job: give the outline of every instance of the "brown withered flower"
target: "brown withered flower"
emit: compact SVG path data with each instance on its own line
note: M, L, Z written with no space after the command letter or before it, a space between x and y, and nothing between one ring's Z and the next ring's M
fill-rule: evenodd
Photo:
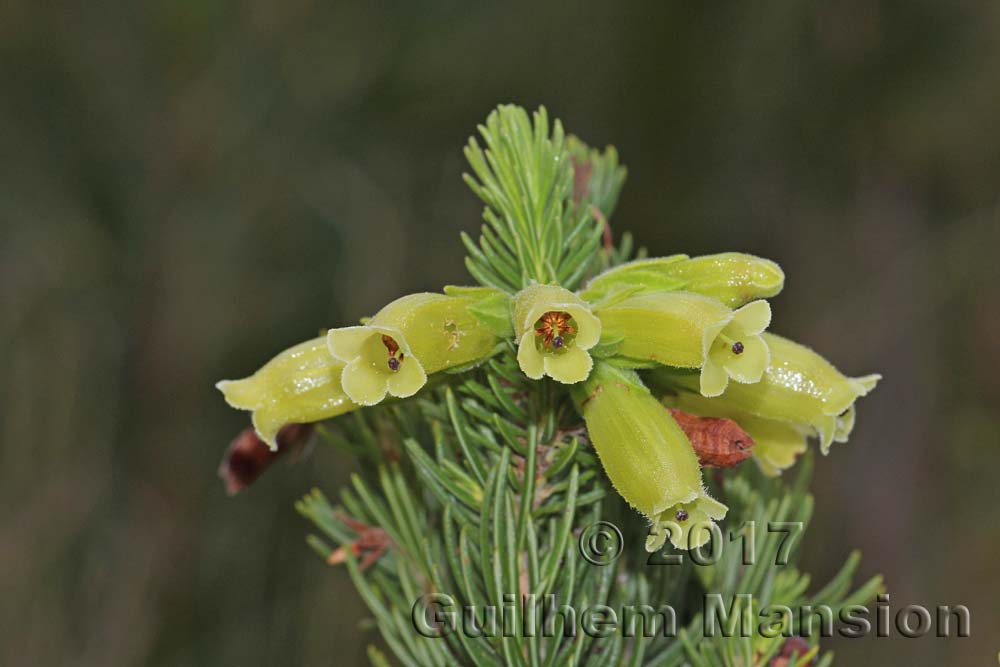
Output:
M728 468L737 465L750 456L754 442L750 435L731 419L723 418L697 416L678 409L668 409L674 419L688 437L702 467Z
M291 451L299 450L309 439L313 432L313 424L289 424L282 428L276 436L278 450L273 450L258 436L253 427L248 427L239 433L231 442L217 471L229 495L234 495L253 483L259 477L280 457Z

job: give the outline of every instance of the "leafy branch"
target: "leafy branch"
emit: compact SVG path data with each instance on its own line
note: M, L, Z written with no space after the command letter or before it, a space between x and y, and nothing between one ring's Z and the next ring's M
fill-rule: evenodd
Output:
M493 111L479 130L485 149L472 137L464 152L473 173L464 175L465 182L486 204L483 216L486 221L478 244L465 232L461 236L469 255L465 266L480 283L514 293L535 281L541 283L556 282L572 290L594 266L606 227L625 177L625 169L618 166L617 154L612 147L603 154L588 148L578 140L566 137L560 122L555 120L550 133L547 111L542 107L533 114L533 122L523 108L507 105Z

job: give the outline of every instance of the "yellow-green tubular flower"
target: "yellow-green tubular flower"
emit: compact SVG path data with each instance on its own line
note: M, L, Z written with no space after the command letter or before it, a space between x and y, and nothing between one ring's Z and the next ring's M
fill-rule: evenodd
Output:
M618 369L599 361L587 381L574 387L573 398L585 420L589 436L607 474L618 493L632 506L650 519L658 529L647 542L647 550L656 551L663 543L668 531L673 546L684 549L704 545L711 533L703 528L705 522L722 519L727 511L726 506L711 498L704 489L697 457L686 436L664 407L649 392L632 372ZM671 531L662 530L663 525L670 522Z
M731 378L741 383L758 383L769 362L769 352L761 334L771 321L770 307L766 301L754 301L734 311L715 299L690 292L661 292L630 297L598 311L607 339L621 341L616 353L625 357L684 368L701 368L700 391L704 396L717 396L725 390Z
M597 344L601 335L602 324L582 299L573 293L559 286L534 284L524 289L515 296L514 305L515 334L518 341L518 362L521 369L529 378L539 379L546 375L561 383L572 384L586 379L593 365L589 350Z
M775 296L782 290L784 282L784 272L774 261L743 253L728 252L718 254L689 258L664 266L666 276L683 282L683 289L716 298L732 308L736 308L753 300Z
M854 404L857 398L867 395L882 377L876 374L855 378L846 377L824 358L809 348L774 334L766 333L763 337L771 351L771 362L760 382L753 385L731 385L718 401L732 408L764 418L801 425L818 436L823 454L827 454L831 443L845 441L854 425ZM678 375L666 380L694 390L694 380Z
M387 305L363 325L330 330L327 335L328 350L332 357L344 365L341 381L344 390L353 402L366 406L377 404L388 394L400 398L412 396L426 383L427 374L473 363L489 355L498 341L495 335L469 311L473 299L429 293L419 293L402 297Z
M348 412L360 406L351 401L341 386L342 363L330 357L325 336L298 344L280 353L251 376L240 380L219 382L216 386L224 395L227 402L234 408L253 411L252 422L260 438L273 449L277 448L275 438L279 430L287 424L315 422Z
M763 418L734 408L725 401L725 397L706 398L694 392L679 391L675 394L669 394L663 397L663 404L697 415L708 417L722 417L734 420L740 427L748 433L755 443L751 451L752 457L764 474L774 477L794 464L798 456L806 450L809 429L790 423Z
M581 294L588 301L607 305L616 299L647 292L683 290L715 298L731 308L737 308L753 300L774 296L780 292L784 283L784 273L774 261L742 253L728 252L692 258L684 255L638 260L614 267L591 280Z

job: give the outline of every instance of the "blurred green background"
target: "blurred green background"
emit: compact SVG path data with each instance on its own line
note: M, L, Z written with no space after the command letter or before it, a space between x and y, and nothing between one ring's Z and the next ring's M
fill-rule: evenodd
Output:
M886 381L862 404L852 442L818 463L817 510L803 562L822 581L857 546L865 553L862 575L885 573L894 604L967 604L972 610L972 638L829 640L842 665L991 665L1000 646L1000 519L996 478L1000 457L1000 298L997 287L1000 240L1000 2L570 3L375 2L355 5L310 1L83 3L12 1L0 8L0 434L0 665L356 665L373 634L344 571L328 568L307 549L293 501L316 484L331 492L346 478L352 463L336 452L319 450L303 465L280 465L245 494L229 500L214 473L223 451L246 417L226 407L212 383L248 373L274 353L325 328L354 320L402 293L466 281L458 232L478 228L481 207L461 182L463 142L496 103L544 104L572 131L595 145L616 144L631 172L615 220L655 253L746 250L779 260L789 276L786 291L775 300L775 330L808 342L850 374L883 371Z

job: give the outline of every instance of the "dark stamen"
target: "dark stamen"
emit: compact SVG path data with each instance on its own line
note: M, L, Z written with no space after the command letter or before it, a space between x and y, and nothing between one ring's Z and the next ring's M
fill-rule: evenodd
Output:
M388 366L391 371L396 372L398 371L401 365L401 361L393 356L388 359Z
M737 355L742 354L744 350L744 346L742 342L738 341L732 344L732 352Z
M685 522L689 517L688 512L682 509L677 511L676 515L676 519L681 522Z
M560 336L556 336L551 340L552 348L557 349L561 348L564 344L564 339Z
M398 343L391 337L383 334L381 337L381 341L386 348L390 356L394 356L399 349Z

